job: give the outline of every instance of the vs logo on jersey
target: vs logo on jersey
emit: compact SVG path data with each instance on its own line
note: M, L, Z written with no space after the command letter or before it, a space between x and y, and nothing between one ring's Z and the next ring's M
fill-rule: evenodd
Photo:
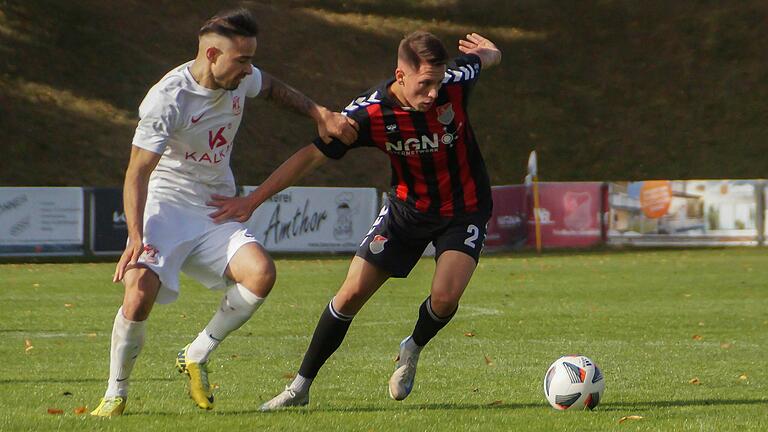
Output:
M218 130L214 136L212 129L208 131L209 139L209 146L212 151L215 148L220 147L226 145L228 141L226 139L223 135L223 130L224 132L225 127L218 128Z

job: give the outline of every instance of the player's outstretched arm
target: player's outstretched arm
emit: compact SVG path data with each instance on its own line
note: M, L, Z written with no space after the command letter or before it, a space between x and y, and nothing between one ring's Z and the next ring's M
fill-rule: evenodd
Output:
M304 94L267 73L262 71L262 88L259 96L277 103L299 114L311 117L317 123L318 135L327 142L331 137L336 138L348 145L355 141L357 137L356 122L339 113L331 111L315 102Z
M501 62L502 54L495 44L486 38L476 33L471 33L466 35L466 38L459 40L458 48L462 53L469 54L474 54L480 57L482 65L484 69L497 65Z
M124 206L128 235L128 242L124 251L118 262L113 278L113 282L118 282L122 280L126 271L135 265L144 248L143 241L143 215L147 197L149 177L162 156L132 145L131 155L128 168L126 172L123 192L124 196Z
M213 195L207 204L218 208L215 212L209 215L218 224L232 219L243 223L248 220L255 209L269 198L287 187L292 185L324 163L328 159L313 143L301 149L282 164L252 193L245 197L227 197L219 195Z

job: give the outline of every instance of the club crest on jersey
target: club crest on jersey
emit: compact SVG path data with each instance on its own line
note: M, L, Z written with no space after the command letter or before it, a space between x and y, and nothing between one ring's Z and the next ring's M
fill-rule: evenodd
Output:
M375 235L371 241L369 245L370 251L374 254L379 254L384 250L385 244L388 240L387 238L381 235Z
M447 103L436 108L438 121L444 125L449 125L453 121L454 117L454 113L453 108L451 103Z
M140 260L149 264L157 264L159 252L157 248L149 244L143 246L143 251L139 258Z
M240 96L233 96L232 101L232 111L234 115L240 115L242 111L240 101Z

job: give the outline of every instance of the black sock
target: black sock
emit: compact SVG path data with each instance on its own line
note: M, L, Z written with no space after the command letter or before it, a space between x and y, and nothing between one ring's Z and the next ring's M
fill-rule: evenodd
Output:
M340 346L350 326L353 316L346 316L336 311L333 307L333 299L324 310L315 329L311 342L300 367L299 371L299 375L309 379L314 379L320 369L327 360Z
M452 312L448 317L440 317L435 314L431 306L431 297L427 297L421 305L419 309L419 317L412 334L413 341L419 346L425 346L452 318L455 314L458 308Z

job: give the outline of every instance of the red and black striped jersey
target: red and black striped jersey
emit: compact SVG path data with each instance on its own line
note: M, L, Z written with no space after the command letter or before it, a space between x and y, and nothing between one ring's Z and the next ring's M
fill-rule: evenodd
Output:
M357 141L348 146L337 140L327 144L318 138L314 143L326 156L336 159L342 158L350 148L376 147L388 155L391 163L392 174L390 199L397 199L418 212L446 217L479 212L491 212L491 193L487 170L472 129L467 111L468 98L481 70L480 58L474 55L464 55L455 59L447 70L436 100L428 112L421 112L402 107L387 91L394 80L384 82L356 98L343 110L344 114L357 121L360 126Z

